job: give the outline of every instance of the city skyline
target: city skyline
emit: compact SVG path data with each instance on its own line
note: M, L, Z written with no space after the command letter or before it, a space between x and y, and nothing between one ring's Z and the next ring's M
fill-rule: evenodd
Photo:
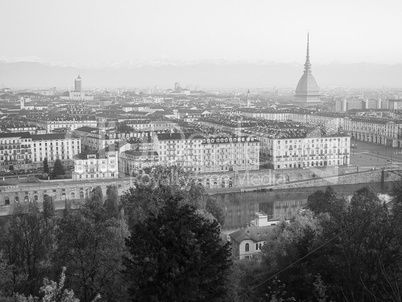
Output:
M392 0L380 2L344 1L325 3L314 1L253 2L227 1L214 2L210 1L146 1L121 1L114 3L107 1L94 1L57 3L53 1L22 1L0 3L1 10L7 12L0 21L0 31L3 41L0 53L0 62L15 62L24 61L76 67L122 67L127 65L190 64L205 62L266 62L303 64L304 60L305 36L310 31L312 65L340 63L402 64L402 46L392 33L395 28L401 28L402 22L398 15L401 4Z

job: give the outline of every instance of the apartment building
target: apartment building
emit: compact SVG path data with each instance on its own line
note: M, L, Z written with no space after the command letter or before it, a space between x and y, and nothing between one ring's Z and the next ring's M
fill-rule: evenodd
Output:
M74 130L73 136L81 139L82 147L88 150L98 151L105 148L109 145L114 144L118 140L114 135L110 135L109 132L95 127L81 127Z
M266 142L267 159L274 169L282 169L327 166L333 166L346 165L350 164L350 137L345 135L322 136L310 135L303 133L293 133L292 135L285 137L281 134L268 138Z
M402 147L402 122L398 120L387 119L383 118L363 117L345 117L344 130L348 132L352 138L363 141L385 145L399 148Z
M308 118L309 114L304 112L289 112L287 115L288 120L291 121L299 123L306 123L308 122Z
M46 157L50 165L57 159L60 159L65 167L72 167L73 163L73 157L81 152L81 141L79 138L75 138L69 137L64 134L45 134L43 135L32 135L30 145L32 157L33 165L36 168L43 167L43 161Z
M146 104L145 103L141 104L132 104L124 105L122 108L123 111L126 112L139 111L143 111L150 112L151 111L150 104Z
M215 172L250 170L259 170L259 153L260 143L255 137L243 136L233 136L219 137L190 133L169 133L167 134L157 134L154 139L154 149L159 155L159 162L162 164L176 165L181 165L184 169L200 173Z
M126 125L131 127L136 131L157 131L169 129L173 129L177 127L177 123L172 121L155 120L155 121L147 119L139 119L137 120L132 120L126 121Z
M31 136L28 131L21 133L0 133L0 171L18 170L29 169L32 167L32 155L31 144L32 140Z
M29 119L28 122L31 125L35 125L38 127L45 129L47 134L51 133L56 129L65 128L63 129L74 130L81 127L97 127L97 122L95 118L86 117L78 118L54 117L48 116L44 116L39 118L33 119Z
M119 155L119 172L122 172L126 174L131 174L133 170L138 170L146 167L150 167L159 164L159 157L157 152L153 151L139 151L130 149L132 150L123 151Z
M294 111L283 111L263 110L247 109L243 109L240 113L245 117L285 122L286 121L291 121L299 123L306 124L314 125L323 129L328 132L334 133L337 132L343 128L345 115L337 113L325 112L307 112L304 110Z
M278 121L287 121L289 118L289 112L282 111L278 111L271 109L240 109L240 114L244 116L245 117L261 119L273 120Z
M337 113L321 112L320 113L312 114L307 115L307 123L321 127L321 128L327 132L332 133L338 133L338 132L343 130L344 124L344 120L345 116L341 114Z
M91 151L84 153L77 154L74 158L74 170L72 174L72 179L75 180L103 179L110 178L118 178L118 158L118 151L114 147L110 148L108 147L98 152L96 151Z
M176 118L179 119L189 122L192 122L197 120L202 117L203 110L187 109L174 109L173 112Z
M30 125L23 123L17 123L10 122L6 123L1 124L1 131L3 132L10 133L17 133L28 132L31 134L46 134L46 130L38 127L34 125Z
M218 116L213 116L206 118L201 119L197 121L198 126L213 128L220 131L224 132L228 132L232 133L236 135L241 135L243 130L251 127L255 127L258 123L255 121L247 121L231 119L221 115L216 115Z
M142 131L136 132L117 132L114 130L105 130L97 128L91 127L82 127L77 129L73 132L73 136L81 139L83 148L90 150L98 151L105 148L118 142L125 141L131 143L144 143L148 143L153 132Z

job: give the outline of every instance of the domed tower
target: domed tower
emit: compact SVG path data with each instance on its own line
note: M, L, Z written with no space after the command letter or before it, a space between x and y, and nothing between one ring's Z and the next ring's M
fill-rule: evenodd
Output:
M294 98L295 103L298 104L307 106L316 105L320 103L320 99L319 88L315 79L312 74L311 70L311 66L309 54L309 33L307 36L307 52L306 61L304 65L304 72L297 85L295 93Z

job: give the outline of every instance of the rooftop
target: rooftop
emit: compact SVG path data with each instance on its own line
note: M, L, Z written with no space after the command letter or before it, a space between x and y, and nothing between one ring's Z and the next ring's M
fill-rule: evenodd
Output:
M66 138L65 134L44 134L42 135L32 135L32 140L51 140L64 139Z
M248 227L244 229L239 230L230 234L229 235L234 242L240 243L245 240L251 240L255 242L264 241L268 240L273 231L276 227L275 225L271 226L272 225L268 226L260 227L254 226Z
M123 152L121 153L123 153L134 156L158 156L158 152L154 151L142 151L132 150L128 150Z
M157 134L158 140L180 140L197 139L202 140L203 145L204 144L229 143L244 142L259 142L255 137L251 136L238 136L231 134L226 135L228 136L215 136L197 132L192 133L169 133Z
M31 138L31 136L29 132L21 132L19 133L0 133L0 138L7 138L14 137L19 138L17 137L22 138Z
M385 124L389 123L402 124L402 121L394 119L386 118L367 117L360 117L354 116L356 117L351 117L350 120L357 122L378 123L376 124Z
M74 131L78 131L90 133L97 133L99 132L99 128L89 127L85 126L83 127L78 128Z

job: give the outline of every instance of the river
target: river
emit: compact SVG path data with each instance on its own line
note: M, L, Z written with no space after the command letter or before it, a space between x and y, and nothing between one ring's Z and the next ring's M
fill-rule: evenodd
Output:
M325 191L326 187L310 187L308 188L302 188L272 191L260 191L240 193L222 193L214 195L219 203L223 205L225 212L225 222L223 228L224 233L228 234L239 229L248 226L251 220L255 218L255 213L261 211L268 215L269 220L278 220L291 218L306 204L308 196L320 189ZM352 184L348 185L331 186L339 196L351 196L356 191L368 185L366 184ZM385 182L382 186L381 183L370 183L370 187L376 194L388 194L392 191L393 182Z

